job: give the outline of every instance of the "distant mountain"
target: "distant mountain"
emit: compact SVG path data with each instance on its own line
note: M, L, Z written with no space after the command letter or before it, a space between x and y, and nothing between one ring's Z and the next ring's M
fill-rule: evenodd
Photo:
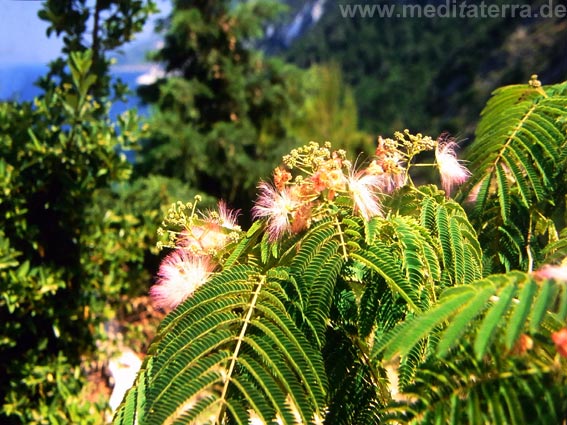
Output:
M329 0L279 0L287 7L287 11L281 16L278 22L270 25L266 29L266 36L256 45L262 50L270 54L277 54L286 50L294 41L302 36L314 26L323 16L330 2ZM155 33L146 33L142 39L131 42L119 52L113 54L118 67L129 69L142 66L149 67L149 62L147 57L149 52L157 50L162 42L162 36Z
M318 22L324 14L329 0L308 0L304 1L288 0L280 0L289 8L278 23L270 25L266 30L266 37L258 44L261 49L269 54L277 54L286 50L294 41L302 36Z
M309 19L310 12L317 2L308 0L303 7L292 4L290 18L281 25L270 39L273 47L280 47L279 54L289 61L305 68L315 64L334 62L340 66L346 83L353 88L359 112L359 121L364 130L385 135L404 128L436 134L446 129L460 137L468 137L474 128L480 112L493 90L502 85L526 83L532 74L538 74L544 85L567 80L567 20L559 18L529 18L502 16L488 19L474 18L445 18L441 17L400 19L381 17L343 16L340 5L348 4L378 4L379 2L362 2L354 0L328 0L323 4L321 17L315 22ZM522 4L536 11L546 0L517 0L517 4ZM494 0L493 5L510 6L508 0ZM297 33L293 22L302 22ZM402 2L386 2L402 8Z
M292 43L305 34L321 19L329 5L333 1L325 0L279 0L287 7L287 11L281 16L277 23L271 24L267 27L264 39L256 43L256 47L269 54L279 54L287 50ZM134 40L118 52L112 55L116 60L116 67L120 69L150 69L150 64L148 57L148 53L159 49L162 39L161 34L145 32L143 39Z
M287 11L281 16L277 23L272 24L267 27L265 37L260 41L255 43L255 47L271 55L281 54L287 50L291 44L309 31L323 16L329 1L325 0L279 0L287 6ZM162 77L164 73L159 64L151 63L148 59L148 54L153 51L158 50L163 42L160 34L146 34L142 40L135 40L126 46L126 48L112 55L116 61L115 71L138 71L143 73L137 78L137 83L144 85L153 83L158 77Z

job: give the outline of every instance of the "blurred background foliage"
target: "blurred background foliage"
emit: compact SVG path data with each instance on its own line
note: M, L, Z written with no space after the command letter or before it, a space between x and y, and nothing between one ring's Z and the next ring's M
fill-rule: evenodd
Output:
M187 184L215 197L221 197L237 207L248 207L259 178L268 174L271 167L296 142L286 124L286 119L302 101L301 71L275 58L268 58L246 46L261 34L264 26L279 10L270 0L238 4L231 8L229 2L180 2L175 3L171 16L160 22L165 32L164 47L152 55L153 59L163 64L168 76L140 90L143 99L156 107L149 123L150 133L143 146L136 169L142 175L153 173L179 179Z
M273 50L303 68L314 64L336 62L343 72L345 83L352 87L358 107L361 128L372 133L390 134L402 127L435 135L444 130L463 136L471 135L480 112L495 87L526 81L530 74L537 71L544 85L563 81L567 73L567 20L559 18L523 18L507 16L485 19L445 18L385 19L362 17L344 18L338 5L361 4L366 2L349 0L339 2L329 1L324 13L316 24L287 48L274 43ZM549 2L518 0L513 5L530 5L535 9ZM401 2L381 1L371 3L397 4L399 8ZM510 4L503 0L496 0L490 4Z
M142 102L150 106L150 116L142 119L132 110L111 121L108 110L115 101L136 95L113 77L110 56L127 46L157 8L153 0L49 0L44 2L38 17L49 23L48 35L63 38L63 50L38 83L43 93L32 102L0 102L0 383L0 423L103 423L108 406L87 383L92 360L109 357L110 353L97 350L95 342L107 338L103 325L112 319L123 319L133 312L127 301L146 294L161 255L156 249L156 231L169 204L177 200L189 201L199 193L206 208L222 198L242 210L241 224L246 225L259 178L267 179L283 153L310 140L329 141L351 153L373 153L376 137L406 128L435 136L444 129L463 139L473 132L480 111L491 91L503 84L524 82L536 71L545 85L567 78L567 21L558 19L344 19L335 1L277 1L173 0L170 14L159 21L157 31L164 40L162 47L148 55L164 69L163 77L137 91Z

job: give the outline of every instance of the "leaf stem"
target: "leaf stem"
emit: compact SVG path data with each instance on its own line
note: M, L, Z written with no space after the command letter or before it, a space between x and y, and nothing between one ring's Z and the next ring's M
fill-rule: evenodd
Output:
M340 226L340 223L337 216L335 214L335 222L337 226L338 230L339 237L341 242L341 244L343 251L343 257L346 262L348 259L348 254L346 248L346 244L343 235L342 230Z
M534 261L533 256L531 249L532 225L533 227L533 216L530 211L529 218L529 222L528 229L526 237L526 248L528 259L528 270L527 270L530 274L533 270L533 265Z
M245 335L257 302L260 291L265 281L265 276L261 276L261 280L256 285L244 322L238 338L236 346L232 355L231 362L226 377L220 399L221 403L222 402L220 410L215 423L222 423L221 419L225 411L226 403L226 397L230 381L236 364L243 339Z

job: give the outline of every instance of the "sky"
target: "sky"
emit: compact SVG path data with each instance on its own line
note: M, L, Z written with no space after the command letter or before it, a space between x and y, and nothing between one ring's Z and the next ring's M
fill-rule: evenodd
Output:
M41 1L34 1L0 0L0 64L37 63L46 63L56 57L61 47L61 41L54 38L47 39L46 32L47 25L36 16L41 5Z
M47 23L38 18L37 14L41 7L42 2L35 0L0 0L0 65L21 64L45 64L58 56L61 48L61 41L53 35L48 39L46 33ZM141 34L137 36L138 43L153 35L153 24L149 23ZM164 12L170 11L170 2L165 0L157 0L158 7Z

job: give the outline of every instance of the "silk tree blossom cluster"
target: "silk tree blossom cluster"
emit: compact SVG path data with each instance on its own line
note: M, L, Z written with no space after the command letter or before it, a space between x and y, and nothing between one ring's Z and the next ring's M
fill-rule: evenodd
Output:
M437 165L440 171L442 184L448 195L453 187L464 182L470 174L456 158L455 150L456 142L444 136L436 140L420 134L413 135L406 131L396 132L393 138L380 138L374 155L365 167L357 166L347 159L343 150L331 151L331 146L328 142L321 146L315 142L294 150L283 158L284 165L275 169L273 176L273 183L261 182L258 187L258 197L252 210L254 219L265 219L270 241L276 241L286 234L295 234L309 227L313 220L317 220L329 214L331 205L340 197L349 200L354 212L368 221L374 217L383 215L382 199L397 189L412 183L409 172L417 156L424 151L436 150Z
M314 142L293 151L283 159L284 165L275 169L273 176L273 183L259 182L259 194L252 211L253 218L265 220L269 240L275 242L287 234L296 234L308 228L312 222L327 216L337 209L335 204L350 204L354 213L367 220L384 214L382 202L387 195L404 186L413 184L409 172L417 156L424 151L436 150L436 165L440 170L442 185L448 194L454 186L463 183L470 174L458 161L455 154L456 142L443 136L437 140L419 134L413 135L407 130L394 133L394 138L379 138L375 154L365 166L357 166L347 159L344 150L331 151L330 142L322 146ZM223 201L219 202L217 210L208 211L203 214L196 213L197 198L193 204L184 204L179 202L171 207L158 233L162 236L167 235L167 242L159 244L173 249L163 260L158 271L156 283L149 291L155 306L167 310L173 309L209 280L212 273L219 267L227 246L241 238L242 232L237 223L238 211L230 210Z
M162 261L158 270L156 284L150 288L150 295L155 306L165 310L172 310L195 292L195 290L207 282L218 265L217 256L231 242L238 239L240 234L240 228L237 223L238 211L230 210L223 201L219 202L217 211L208 211L199 217L196 213L195 208L199 199L193 204L187 204L177 203L172 206L162 225L167 228L171 227L180 229L178 231L168 230L168 242L166 246L174 249ZM160 235L165 234L164 229L160 228Z

